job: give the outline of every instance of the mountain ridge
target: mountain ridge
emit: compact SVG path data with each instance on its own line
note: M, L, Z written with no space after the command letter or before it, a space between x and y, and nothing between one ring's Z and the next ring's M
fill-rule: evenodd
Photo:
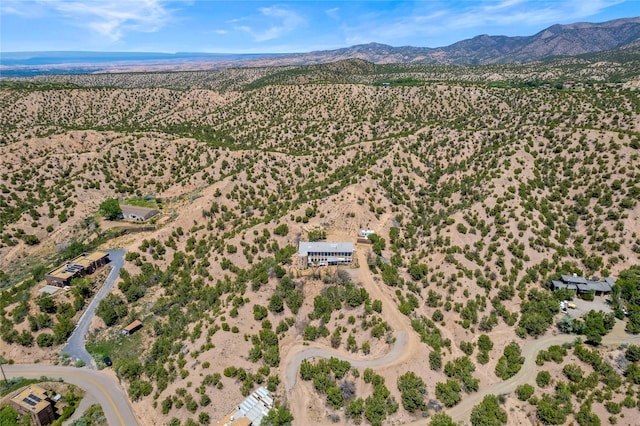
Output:
M531 36L480 35L441 47L393 46L375 42L336 49L284 54L270 53L256 54L186 53L161 53L139 52L137 60L134 52L85 52L86 60L82 61L82 52L36 52L5 52L0 63L4 76L16 76L27 75L67 73L90 73L101 72L201 70L238 67L311 65L334 62L349 59L362 59L375 64L420 64L465 65L518 64L542 60L554 57L573 56L596 53L619 48L640 41L640 17L631 17L598 23L580 22L564 25L556 24L546 28ZM62 53L66 53L69 58L60 57ZM96 59L101 53L104 60Z
M463 65L511 63L524 63L556 56L572 56L609 50L640 40L640 17L618 19L599 23L580 22L566 25L556 24L546 28L531 36L479 35L472 38L459 41L450 45L436 48L407 46L397 47L375 42L337 49L279 56L272 60L282 65L301 65L333 61L350 58L357 58L376 63L413 63Z

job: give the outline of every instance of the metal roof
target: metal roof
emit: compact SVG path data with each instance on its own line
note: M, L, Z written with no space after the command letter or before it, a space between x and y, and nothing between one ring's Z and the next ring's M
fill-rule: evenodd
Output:
M566 283L585 284L587 283L587 281L584 277L573 275L561 275L561 280Z
M158 209L152 208L148 208L139 206L135 206L120 204L120 206L123 215L130 215L132 214L138 216L146 217L150 217L159 213Z
M269 396L270 392L265 387L260 387L240 403L239 407L219 422L217 426L245 426L249 425L256 426L260 426L263 417L267 415L269 411L273 406L273 400Z
M134 320L134 321L124 328L125 331L130 332L133 330L143 326L143 323L138 320Z
M552 280L552 282L554 289L562 288L577 289L584 292L594 290L598 292L610 292L615 282L612 278L609 277L602 281L593 280L578 276L566 275L561 275L561 281Z
M322 252L333 253L354 252L353 243L349 242L300 242L299 245L299 252L298 252L300 256L307 256L309 252Z

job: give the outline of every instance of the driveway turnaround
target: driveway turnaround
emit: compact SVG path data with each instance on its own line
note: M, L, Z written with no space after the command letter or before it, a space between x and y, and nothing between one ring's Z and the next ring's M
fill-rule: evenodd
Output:
M35 364L25 365L8 365L4 364L3 368L8 378L16 377L35 378L43 376L62 379L64 381L78 386L86 391L86 398L90 399L101 405L110 426L119 425L126 426L139 425L123 389L112 377L94 370L81 368Z
M94 318L96 309L101 300L108 294L119 275L120 270L124 264L124 260L125 250L108 250L109 257L112 268L103 285L96 294L85 311L80 318L73 333L68 340L66 346L61 350L73 358L84 361L88 368L93 368L93 360L91 356L85 349L85 341L90 325Z

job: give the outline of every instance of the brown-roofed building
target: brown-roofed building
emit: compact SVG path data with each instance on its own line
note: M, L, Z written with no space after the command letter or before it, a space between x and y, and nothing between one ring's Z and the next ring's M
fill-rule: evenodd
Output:
M32 423L39 426L50 424L55 420L55 414L51 402L46 395L45 390L35 385L30 385L22 391L11 398L11 403L20 415L30 415Z
M122 211L122 215L123 219L127 219L139 221L144 221L149 219L154 216L159 214L158 210L153 208L149 208L136 206L126 205L121 204L120 207Z
M46 274L45 279L48 284L62 287L70 284L71 280L75 278L84 276L93 273L98 268L109 262L108 252L97 251L92 253L84 253L53 270Z
M139 320L136 320L123 329L122 333L125 335L129 335L140 329L143 325Z

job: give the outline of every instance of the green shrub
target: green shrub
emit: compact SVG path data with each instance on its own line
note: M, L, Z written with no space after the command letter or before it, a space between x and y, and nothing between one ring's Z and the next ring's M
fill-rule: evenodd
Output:
M534 387L528 384L522 384L524 385L519 385L516 389L516 394L519 400L524 401L528 400L533 394L534 392Z
M548 386L551 380L551 376L549 372L547 371L541 371L537 374L536 378L536 382L538 386L542 388Z

